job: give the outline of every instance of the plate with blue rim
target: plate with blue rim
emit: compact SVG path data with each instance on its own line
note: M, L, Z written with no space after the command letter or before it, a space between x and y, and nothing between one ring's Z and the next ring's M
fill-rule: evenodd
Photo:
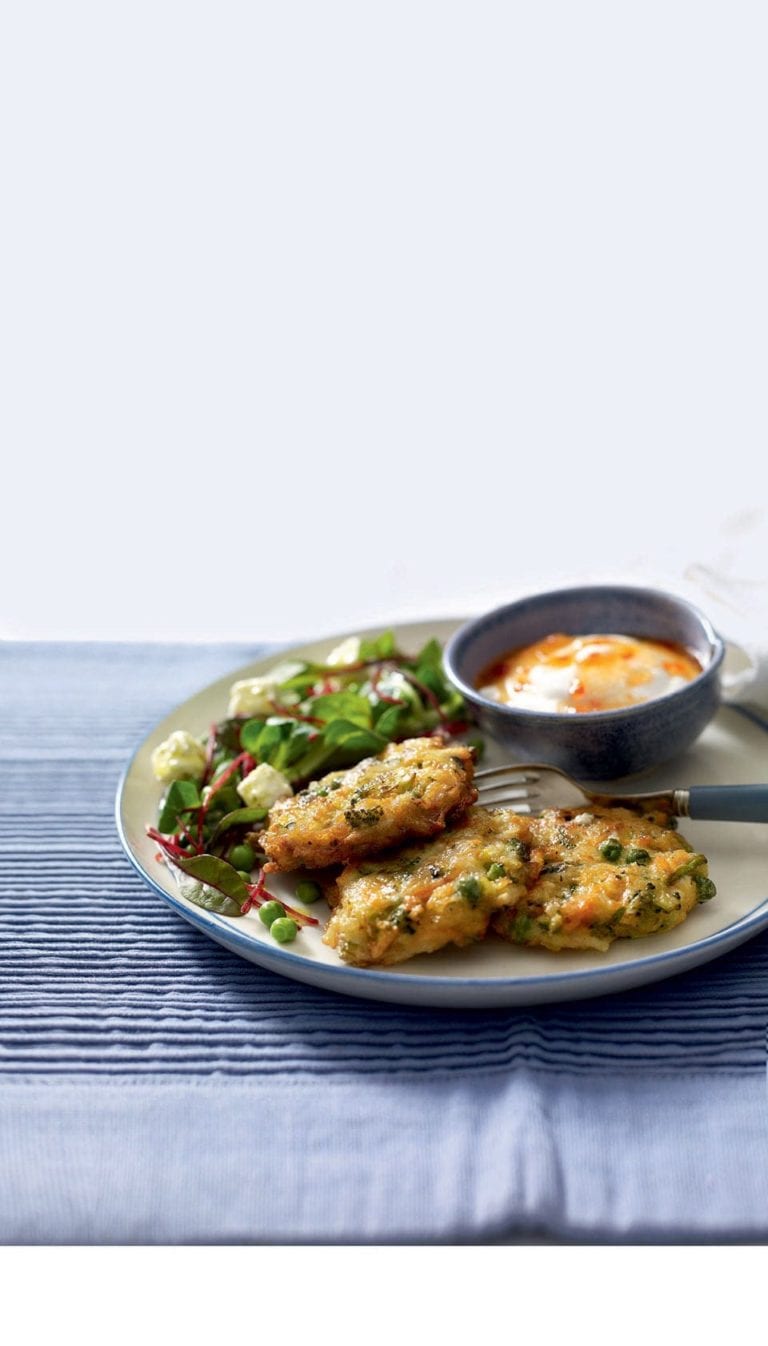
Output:
M304 928L292 945L278 945L253 910L243 917L232 918L205 911L182 897L167 866L157 859L157 845L146 835L146 825L155 822L162 789L151 773L151 753L174 728L205 736L211 723L225 716L230 684L237 679L260 676L283 659L324 660L349 631L252 662L205 687L166 716L140 744L121 778L116 799L116 821L121 842L131 863L164 902L205 936L253 963L290 978L342 994L389 1002L455 1009L534 1005L593 997L636 988L694 968L731 950L768 927L768 829L765 825L684 821L684 833L696 849L705 853L719 893L712 902L696 908L677 929L640 940L617 940L606 953L587 951L555 953L511 945L494 936L465 949L450 948L388 968L353 968L342 963L334 950L322 943L322 931L330 912L322 901L312 907L319 926ZM724 705L698 741L681 757L615 788L651 790L699 784L745 783L762 779L768 744L765 725L734 707ZM394 629L399 649L413 653L432 637L444 644L460 623L457 619L401 624ZM269 888L279 898L294 902L295 876L270 875ZM483 766L510 760L508 754L489 738ZM380 628L357 634L378 635Z

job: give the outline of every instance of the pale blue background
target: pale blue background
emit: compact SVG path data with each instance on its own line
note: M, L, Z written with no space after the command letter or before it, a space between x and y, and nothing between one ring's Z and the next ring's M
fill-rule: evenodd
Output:
M560 579L633 577L674 587L697 561L748 581L764 578L768 265L766 7L762 3L466 0L292 0L288 3L182 0L37 0L3 6L0 16L0 163L4 203L0 225L0 355L5 379L0 414L7 508L1 533L0 634L37 637L300 639L401 616L456 615ZM153 602L153 584L236 527L228 550L240 583L223 583L221 565L196 567L192 598ZM712 615L734 623L733 604Z

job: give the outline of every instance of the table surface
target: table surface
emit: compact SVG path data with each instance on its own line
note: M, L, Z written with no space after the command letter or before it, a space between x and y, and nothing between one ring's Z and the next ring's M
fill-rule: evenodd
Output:
M428 1012L342 998L288 981L230 955L179 920L139 879L121 852L114 829L113 802L118 776L135 743L177 700L258 653L253 646L18 645L0 647L5 716L0 731L0 919L3 931L0 1007L0 1239L13 1242L457 1240L532 1235L551 1238L763 1237L768 1231L765 1071L768 1012L768 934L696 973L611 999L533 1010L484 1013ZM56 716L44 708L53 692Z

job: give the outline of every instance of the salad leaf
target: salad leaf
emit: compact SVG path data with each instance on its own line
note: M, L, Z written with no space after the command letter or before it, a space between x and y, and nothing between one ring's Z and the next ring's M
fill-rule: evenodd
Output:
M444 694L446 689L444 680L439 669L429 663L417 666L416 677L437 696L439 701Z
M287 694L295 693L301 696L309 693L325 672L324 666L313 664L308 664L298 673L279 684L277 689L281 695L281 699Z
M242 807L231 811L222 818L216 825L208 841L209 846L215 845L232 827L254 824L264 821L269 813L267 809L255 807Z
M324 769L329 766L337 756L337 749L333 744L328 745L325 741L323 736L319 736L309 746L305 754L292 765L285 768L284 773L292 784L309 780L315 777Z
M367 728L371 725L372 715L371 701L363 695L347 690L322 695L313 699L310 703L310 715L328 724L336 720L341 719Z
M361 640L360 647L360 660L364 662L394 657L396 648L394 634L391 630L383 633L378 638Z
M466 717L466 708L462 695L455 689L449 688L446 695L441 700L441 707L443 712L449 720L461 720Z
M266 722L264 719L252 718L246 721L242 726L240 730L240 740L241 748L252 755L256 755L257 746L260 735L265 726Z
M361 757L370 754L379 754L387 745L387 739L379 733L343 719L336 719L327 725L325 732L325 740L327 744L342 748L348 753L352 752L359 753Z
M174 859L173 864L201 886L186 885L182 886L182 894L196 905L225 916L240 916L242 907L248 897L248 886L233 867L221 858L208 854Z
M292 733L298 721L285 717L270 717L263 726L247 750L259 761L276 765L276 759L282 744Z
M280 771L285 771L303 758L317 732L313 727L302 722L295 722L291 733L285 737L278 750L274 764Z
M284 717L271 717L266 723L262 723L260 728L248 734L248 751L260 762L265 762L273 766L278 770L285 771L305 755L318 732L315 728L301 720Z
M241 751L240 742L241 721L235 718L230 718L219 722L215 727L216 751L217 755L235 756Z
M442 649L439 642L433 638L427 642L417 656L415 661L417 668L425 668L429 666L442 670Z
M400 727L408 712L406 707L391 705L380 703L381 711L375 718L375 731L385 739L392 740L398 735Z
M173 834L179 824L179 815L188 809L199 807L202 802L197 785L193 781L177 780L172 783L162 803L157 825L160 832L167 835Z

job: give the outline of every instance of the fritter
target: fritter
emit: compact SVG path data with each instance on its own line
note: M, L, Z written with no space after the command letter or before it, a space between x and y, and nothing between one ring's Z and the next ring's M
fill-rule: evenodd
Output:
M509 809L476 807L439 839L343 870L328 894L333 911L324 939L344 961L358 966L389 965L451 944L462 946L482 938L490 928L512 943L551 949L607 949L615 939L640 937L677 926L696 904L714 896L714 885L708 877L705 856L694 854L686 841L668 825L628 810L594 806L589 813L553 810L536 817L522 817Z
M327 897L334 909L323 940L346 962L359 966L375 964L390 965L451 944L462 946L483 938L493 913L504 907L513 907L525 895L529 850L525 835L528 821L505 809L492 810L473 807L465 818L436 840L342 871Z
M473 783L474 766L472 749L459 745L444 746L430 738L418 738L391 745L378 757L364 760L350 770L330 773L293 797L276 803L270 811L267 829L259 836L259 843L268 857L270 869L291 870L298 868L316 869L356 860L417 837L429 837L443 830L451 819L459 817L478 796Z
M670 929L683 922L696 905L715 896L715 886L708 877L706 857L693 853L689 843L669 826L625 808L592 806L589 812L547 811L529 822L531 851L528 889L513 912L498 912L493 918L493 930L514 943L551 949L594 949L605 952L616 939L642 937Z

